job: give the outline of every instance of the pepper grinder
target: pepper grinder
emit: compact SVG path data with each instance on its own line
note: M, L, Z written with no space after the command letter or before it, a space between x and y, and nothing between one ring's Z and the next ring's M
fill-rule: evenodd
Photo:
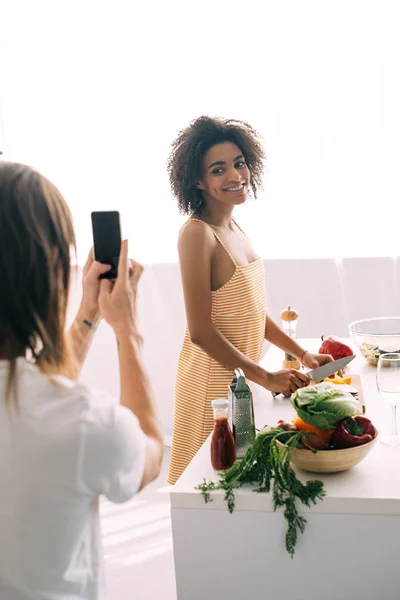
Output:
M284 332L290 337L295 340L296 336L297 320L299 316L298 312L289 305L287 308L281 311L280 316L282 323L282 327ZM289 354L285 352L284 359L282 364L283 368L289 368L300 369L300 362L296 358Z

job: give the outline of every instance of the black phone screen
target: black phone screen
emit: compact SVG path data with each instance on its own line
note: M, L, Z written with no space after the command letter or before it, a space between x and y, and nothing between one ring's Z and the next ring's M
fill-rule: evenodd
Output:
M94 250L94 257L96 261L106 264L110 264L112 268L110 271L100 276L100 278L116 279L117 275L118 266L121 244L120 217L119 212L115 211L98 211L91 213Z

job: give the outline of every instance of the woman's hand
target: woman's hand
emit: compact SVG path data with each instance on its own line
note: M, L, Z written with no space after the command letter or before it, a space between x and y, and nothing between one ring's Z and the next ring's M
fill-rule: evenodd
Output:
M121 250L118 268L118 275L115 281L104 279L100 281L99 307L101 315L109 324L114 330L118 337L119 332L134 328L136 330L135 320L136 312L135 300L138 284L143 271L143 266L135 261L128 259L128 241L124 240L121 245Z
M264 387L272 392L281 393L288 397L289 397L298 389L309 385L310 381L307 375L295 369L284 369L273 373L266 373Z
M310 369L314 369L333 361L333 356L326 354L314 354L307 352L305 352L302 358L302 364L306 367Z
M98 300L100 288L100 281L99 277L111 269L110 265L100 263L94 260L93 255L93 249L91 249L88 256L87 260L83 269L82 288L83 293L80 308L80 312L85 319L94 324L100 318L99 309L99 304Z
M310 369L314 369L329 363L334 360L331 355L323 354L314 354L307 352L302 356L302 364ZM340 377L344 374L344 369L341 369L337 372Z
M302 357L302 364L306 367L310 369L316 369L319 367L333 361L332 355L328 354L311 354L311 352L305 352Z

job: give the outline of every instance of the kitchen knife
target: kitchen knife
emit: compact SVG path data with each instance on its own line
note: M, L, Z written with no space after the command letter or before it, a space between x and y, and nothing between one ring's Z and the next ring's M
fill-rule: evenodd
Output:
M305 373L310 379L317 383L321 382L324 379L342 369L352 361L355 357L355 355L350 355L337 360L329 362L322 366L312 370ZM274 397L281 394L278 392L273 392L272 394Z

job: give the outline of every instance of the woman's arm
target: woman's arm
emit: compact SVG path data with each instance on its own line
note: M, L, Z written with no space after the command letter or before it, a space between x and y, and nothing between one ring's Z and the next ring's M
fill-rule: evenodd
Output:
M309 352L303 348L294 340L284 333L268 315L266 316L265 339L281 349L285 352L296 358L305 366L311 369L313 369L332 361L333 359L331 355L319 354L314 354Z
M300 346L295 340L291 338L266 314L265 339L285 352L296 358L300 361L302 361L303 356L307 351Z
M73 372L68 374L71 379L78 379L94 336L95 331L100 319L98 300L100 285L100 275L107 272L111 266L94 261L92 251L91 250L83 270L82 285L82 300L77 314L70 328L66 334L66 341L72 351L74 358L74 367Z
M93 340L95 330L100 319L99 319L97 315L92 315L81 305L71 326L66 334L66 339L72 351L74 358L74 371L69 375L71 379L77 379L79 376L92 342Z

